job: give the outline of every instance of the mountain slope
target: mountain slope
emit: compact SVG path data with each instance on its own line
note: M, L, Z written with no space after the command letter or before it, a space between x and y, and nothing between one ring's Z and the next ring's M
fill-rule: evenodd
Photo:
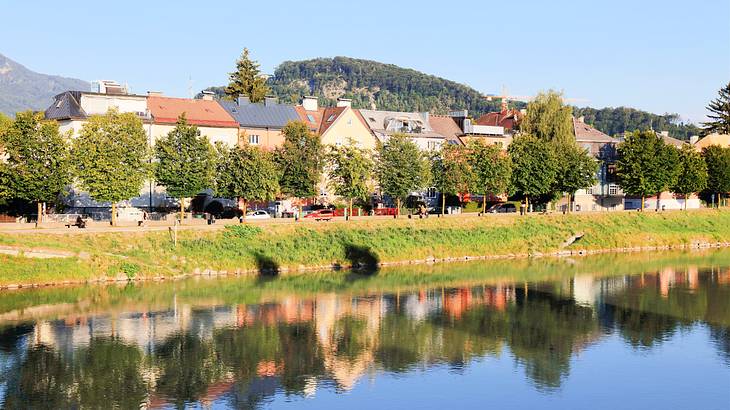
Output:
M90 84L81 80L37 73L10 59L0 53L0 112L13 116L17 112L27 110L45 110L51 102L54 95L69 90L86 90L90 89Z

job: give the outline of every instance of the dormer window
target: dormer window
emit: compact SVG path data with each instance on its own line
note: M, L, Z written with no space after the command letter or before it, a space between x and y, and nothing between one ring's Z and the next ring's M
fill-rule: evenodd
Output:
M334 120L335 119L335 115L333 114L329 116L327 120L327 122L330 122Z

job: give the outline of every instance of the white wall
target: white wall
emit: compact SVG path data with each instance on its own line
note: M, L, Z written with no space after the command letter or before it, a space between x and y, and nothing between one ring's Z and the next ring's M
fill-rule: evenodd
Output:
M238 128L208 127L202 126L198 126L202 136L207 136L211 144L215 144L215 142L222 142L230 147L235 147L238 143ZM152 138L153 144L158 138L166 136L176 126L173 124L152 124Z
M146 97L140 96L82 94L80 102L81 106L88 115L105 114L111 108L116 108L123 113L127 112L140 113L146 112L147 108L147 102Z

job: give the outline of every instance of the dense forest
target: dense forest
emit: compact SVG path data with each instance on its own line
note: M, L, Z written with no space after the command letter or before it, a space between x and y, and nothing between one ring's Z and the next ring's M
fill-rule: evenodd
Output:
M402 111L427 111L437 114L446 114L449 110L468 109L471 116L476 117L486 112L499 110L499 101L489 101L478 91L468 86L411 69L373 61L343 57L294 61L286 61L280 64L267 82L271 93L279 97L282 102L298 103L303 95L313 95L319 97L321 105L334 105L338 96L353 99L353 107L360 108ZM616 135L624 132L652 128L658 131L668 131L674 138L687 139L692 135L699 135L701 130L694 125L681 123L678 114L658 115L627 107L597 109L573 107L575 116L585 116L585 121L608 135ZM224 87L211 87L207 89L224 96ZM509 102L517 108L524 108L525 104L520 102Z

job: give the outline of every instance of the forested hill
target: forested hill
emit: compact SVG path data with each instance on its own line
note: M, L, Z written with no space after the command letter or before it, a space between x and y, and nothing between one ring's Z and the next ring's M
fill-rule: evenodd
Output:
M629 131L653 129L657 131L669 131L670 136L687 141L692 135L700 135L702 130L693 124L687 124L680 122L679 114L669 114L659 115L650 113L632 108L624 107L595 109L590 107L580 108L574 107L573 112L576 117L584 116L586 123L593 126L606 134L614 136Z
M320 101L333 105L338 97L352 98L355 108L362 108L401 111L428 111L439 114L446 114L449 110L460 109L468 109L473 116L498 109L498 102L488 101L477 90L462 84L395 65L366 60L342 57L295 61L287 61L278 66L274 74L268 82L274 93L285 101L296 102L304 95L314 95L320 97Z

